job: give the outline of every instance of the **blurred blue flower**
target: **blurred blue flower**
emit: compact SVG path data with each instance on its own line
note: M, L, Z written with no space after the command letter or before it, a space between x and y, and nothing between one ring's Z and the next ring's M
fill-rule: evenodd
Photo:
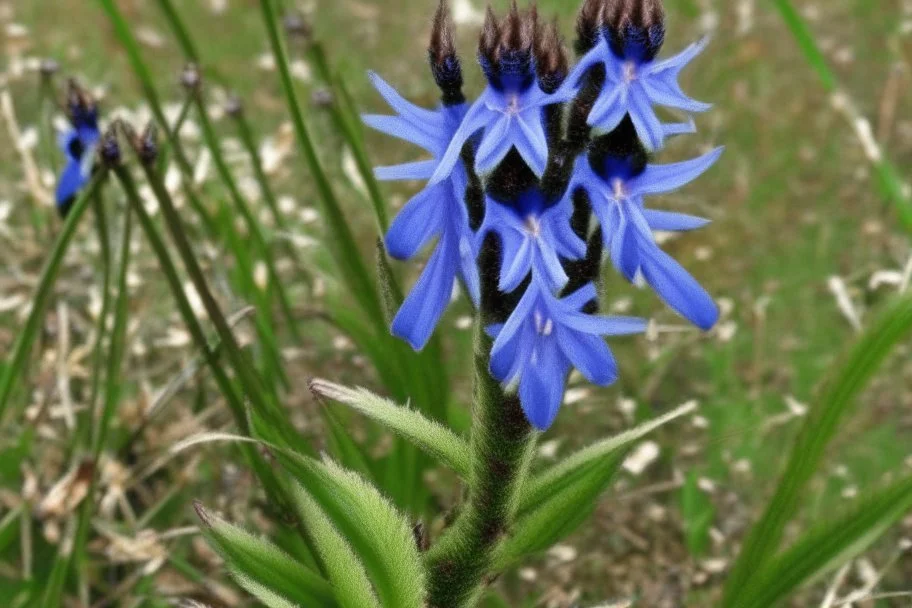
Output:
M631 282L639 273L669 306L703 330L709 330L718 320L719 311L711 297L683 267L659 248L654 239L653 231L690 231L706 225L708 220L684 214L645 208L644 196L668 193L691 182L711 167L724 151L722 147L703 156L689 161L665 165L646 165L645 169L635 170L629 158L607 155L600 166L593 167L586 156L577 160L567 198L581 187L588 193L592 207L602 227L604 243L615 267Z
M568 200L549 206L544 196L538 188L533 188L521 194L516 200L509 203L501 203L488 196L484 221L478 235L478 243L482 242L486 235L493 232L499 236L503 252L499 282L499 290L506 293L516 290L531 272L542 287L552 291L560 290L568 283L568 277L560 259L579 260L585 256L587 244L573 232L570 223L572 205Z
M647 48L654 47L641 42L644 36L627 34L627 42L620 51L612 42L610 30L605 29L596 46L583 57L571 73L561 91L577 91L587 72L597 64L604 64L606 73L605 84L589 115L589 125L605 131L612 131L629 114L635 126L637 134L647 149L653 151L661 148L666 137L679 131L685 125L664 126L655 113L654 106L664 106L690 112L704 112L712 106L690 98L680 88L678 77L683 68L709 44L707 37L693 44L676 56L658 62Z
M475 237L469 225L468 214L464 200L468 177L462 161L458 158L442 181L428 185L408 202L392 223L385 239L387 249L392 257L405 260L413 258L433 239L437 239L436 247L425 269L393 321L392 332L419 351L426 345L450 300L456 278L461 280L476 306L480 297L480 286L476 262ZM366 124L379 131L420 146L431 154L433 159L377 169L376 174L380 180L428 180L436 170L466 112L466 104L444 106L435 111L420 108L409 102L376 74L370 74L374 85L397 115L393 116L366 115L362 118Z
M580 312L582 308L597 297L595 288L591 283L563 299L557 298L533 281L506 323L488 328L488 332L495 340L491 355L491 374L506 385L517 385L522 407L529 421L539 430L547 430L553 422L563 399L568 374L574 366L593 384L607 386L615 382L618 376L617 364L603 337L634 334L644 332L647 324L643 319L590 315Z
M98 113L95 105L81 102L70 104L70 119L72 128L60 136L59 144L67 159L66 164L59 178L55 197L58 209L62 215L66 215L74 199L90 178L94 165L97 147L101 136L98 125Z

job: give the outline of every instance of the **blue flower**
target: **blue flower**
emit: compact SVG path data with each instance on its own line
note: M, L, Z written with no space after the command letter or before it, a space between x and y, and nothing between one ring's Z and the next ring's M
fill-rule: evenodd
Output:
M560 290L568 283L568 277L560 260L580 260L586 255L586 244L571 229L572 204L567 200L549 206L540 190L534 187L519 196L515 202L503 203L487 197L484 223L478 233L479 244L492 231L500 237L503 254L499 282L499 290L505 293L515 291L532 271L538 284L552 291Z
M433 239L437 239L436 247L423 273L403 304L392 324L392 333L408 342L418 351L426 345L450 300L455 281L460 278L476 306L480 298L480 284L476 263L475 237L469 225L468 214L464 200L468 177L462 161L458 159L443 180L429 185L409 201L392 223L385 240L390 255L398 259L412 259ZM396 112L397 116L365 115L365 123L382 132L418 145L430 153L434 159L376 169L376 176L382 180L428 180L436 170L466 112L466 104L440 107L437 111L426 110L410 103L377 75L371 74L374 85L388 103Z
M659 248L654 239L653 231L690 231L706 225L708 220L684 214L645 208L644 196L668 193L691 182L711 167L722 154L722 147L703 156L686 162L664 165L648 165L642 170L634 169L629 158L607 155L600 166L593 167L585 156L578 159L567 197L581 187L588 193L592 207L602 227L604 243L615 267L631 282L639 273L669 306L703 330L709 330L718 321L719 311L711 297L683 267Z
M607 386L615 382L618 376L617 364L603 336L629 335L644 332L647 325L643 319L590 315L581 312L582 308L598 296L592 283L560 300L533 281L506 323L487 328L495 340L491 355L491 374L506 385L517 385L522 407L529 421L540 430L547 430L553 422L563 399L568 374L574 366L593 384Z
M97 109L94 105L81 102L70 104L70 117L72 128L60 136L59 145L68 159L59 179L55 197L58 209L62 215L66 215L73 200L90 178L94 167L95 154L100 138Z
M709 44L707 37L693 44L676 56L658 62L651 53L644 50L646 45L638 43L627 43L619 53L616 45L612 44L610 31L606 28L595 47L585 55L571 73L563 89L577 90L585 74L595 65L604 63L606 74L605 84L589 115L589 125L605 131L610 131L617 127L626 115L630 115L640 139L651 152L660 149L668 135L678 133L684 125L664 126L656 114L653 106L662 106L690 112L704 112L712 106L695 100L683 93L678 82L678 77L683 68ZM631 40L640 40L638 36L627 36Z

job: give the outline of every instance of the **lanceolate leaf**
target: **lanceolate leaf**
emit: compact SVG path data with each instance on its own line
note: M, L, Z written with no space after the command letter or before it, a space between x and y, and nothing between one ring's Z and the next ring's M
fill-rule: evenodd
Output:
M518 512L522 515L536 508L548 498L566 491L574 491L573 486L586 476L591 469L608 466L615 462L618 453L662 426L676 419L694 412L697 406L693 404L687 404L667 414L633 429L596 443L575 453L564 460L527 481L522 490Z
M297 485L292 491L295 505L310 537L316 546L340 606L344 608L380 608L363 565L350 546L333 525L311 496L301 486Z
M196 503L196 510L204 524L203 530L213 546L222 556L233 574L244 587L265 601L254 589L271 591L275 598L286 598L289 606L298 605L302 607L334 607L338 605L334 599L331 587L327 581L286 554L268 540L254 536L246 531L215 516ZM280 602L267 605L281 606Z
M512 534L499 549L496 560L497 569L502 569L513 564L524 556L545 550L573 532L576 528L590 517L596 506L599 496L607 489L623 461L626 452L618 450L598 463L598 466L589 465L584 471L576 471L572 482L534 506L530 506L512 527Z
M907 477L861 501L849 512L837 519L817 526L797 541L793 547L770 562L768 566L754 577L755 582L745 589L737 606L741 608L765 608L775 605L800 587L811 583L823 575L861 554L893 525L912 510L912 477Z
M311 382L311 390L327 398L347 405L381 424L429 454L464 478L468 478L470 470L470 449L466 442L444 426L426 418L418 412L405 407L401 407L362 388L351 389L319 379Z
M425 600L425 574L411 528L408 522L380 492L357 475L331 462L322 462L286 451L276 451L276 456L305 488L362 559L365 567L373 582L382 605L386 608L423 608Z
M803 427L795 442L784 473L774 495L761 519L749 535L727 583L723 606L740 606L745 597L744 592L754 574L764 567L779 549L786 525L794 516L799 508L804 489L819 467L828 446L858 395L896 345L912 333L912 293L893 302L866 330L856 342L831 369L827 380L818 397L811 406Z

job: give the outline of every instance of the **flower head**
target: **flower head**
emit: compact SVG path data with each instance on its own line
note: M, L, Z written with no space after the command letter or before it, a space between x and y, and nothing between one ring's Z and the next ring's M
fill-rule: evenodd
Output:
M68 117L72 128L60 136L59 144L67 159L66 164L59 178L55 197L58 209L62 216L67 214L75 198L91 176L95 161L95 153L101 136L99 131L97 105L72 81L69 86L67 106Z
M654 239L653 231L690 231L706 226L708 220L680 213L650 209L645 206L645 196L671 192L691 182L711 167L722 154L722 147L694 160L666 165L647 164L645 155L634 149L618 149L608 136L593 146L593 152L587 157L579 157L568 193L581 188L587 192L594 212L600 223L605 246L615 267L631 282L640 274L670 307L702 329L707 330L718 321L718 309L710 296L684 268L659 248Z
M645 331L646 323L642 319L589 315L580 311L587 303L597 298L596 290L591 283L561 300L532 282L506 324L489 327L488 331L495 339L491 355L491 373L496 379L509 385L517 385L521 403L528 419L538 430L546 430L553 423L563 398L567 377L572 368L576 368L593 384L607 386L615 382L618 375L617 364L603 337L635 334Z
M664 41L664 17L658 0L613 0L600 12L599 36L595 37L595 43L571 73L564 87L577 91L586 74L597 64L605 67L605 82L598 99L592 108L588 120L590 125L606 132L613 131L628 114L635 126L638 136L648 150L659 150L670 133L655 113L655 106L674 108L688 112L702 112L710 109L711 105L697 101L684 94L677 80L682 69L706 47L708 39L701 40L674 57L659 61L656 57ZM588 32L591 37L593 28L589 27Z

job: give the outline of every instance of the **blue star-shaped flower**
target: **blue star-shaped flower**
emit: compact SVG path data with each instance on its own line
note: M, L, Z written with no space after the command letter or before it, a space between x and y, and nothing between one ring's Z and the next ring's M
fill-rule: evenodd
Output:
M59 179L55 197L58 210L65 216L74 199L87 182L91 176L95 160L95 154L100 138L97 108L83 103L73 103L70 108L70 117L72 128L60 136L59 145L68 159Z
M543 92L535 78L502 77L491 82L469 110L431 179L431 184L444 179L458 160L464 145L479 131L483 131L476 150L476 171L481 174L491 172L514 147L529 167L539 178L543 173L547 163L549 150L545 131L543 111L545 107L570 100L575 94L570 88L551 94Z
M663 125L656 114L653 106L663 106L691 112L703 112L710 109L711 105L697 101L684 94L678 83L678 77L683 68L703 50L708 43L707 37L693 44L676 56L660 61L641 48L641 44L627 44L619 53L617 48L612 48L611 35L606 29L595 47L582 58L572 72L563 88L577 91L583 77L595 65L604 64L606 72L605 84L598 99L592 108L588 121L591 126L608 132L617 127L626 115L630 115L640 139L650 151L661 149L667 136L683 132L687 124ZM637 40L637 36L629 36L633 40Z
M431 241L437 239L436 247L424 271L397 314L392 325L393 334L409 342L418 351L426 345L450 300L455 281L460 278L476 306L480 297L480 285L476 263L475 237L469 225L468 213L464 201L468 177L462 161L458 159L441 182L430 184L409 201L392 223L385 240L390 255L398 259L412 259ZM466 105L445 106L435 111L424 109L410 103L377 75L370 74L374 85L390 106L397 112L397 116L365 115L365 123L382 132L418 145L430 153L434 159L376 169L376 176L382 180L428 180L436 170L466 112Z
M719 311L711 297L683 267L659 248L654 239L653 231L690 231L706 225L707 220L689 215L645 208L644 196L671 192L691 182L711 167L722 154L722 147L703 156L686 162L664 165L648 165L641 171L633 171L629 159L607 156L601 167L592 167L588 158L579 157L567 196L567 201L577 189L582 188L588 193L593 209L602 227L605 247L618 271L632 282L640 272L646 281L670 307L702 329L707 331L718 321Z
M488 196L484 223L477 236L480 244L488 233L495 232L500 238L503 252L499 288L504 293L513 292L532 271L536 281L544 287L553 291L561 290L569 280L559 258L574 260L582 259L586 252L586 244L573 231L570 225L572 206L568 200L549 206L540 190L534 188L524 193L511 203L501 203Z
M617 364L603 337L634 334L644 332L647 324L643 319L589 315L580 311L585 305L597 297L595 287L591 284L560 300L533 281L506 324L489 327L488 331L496 339L491 354L491 374L506 385L517 385L522 407L529 421L540 430L547 430L553 422L563 399L568 374L574 366L593 384L607 386L615 382L618 376Z

